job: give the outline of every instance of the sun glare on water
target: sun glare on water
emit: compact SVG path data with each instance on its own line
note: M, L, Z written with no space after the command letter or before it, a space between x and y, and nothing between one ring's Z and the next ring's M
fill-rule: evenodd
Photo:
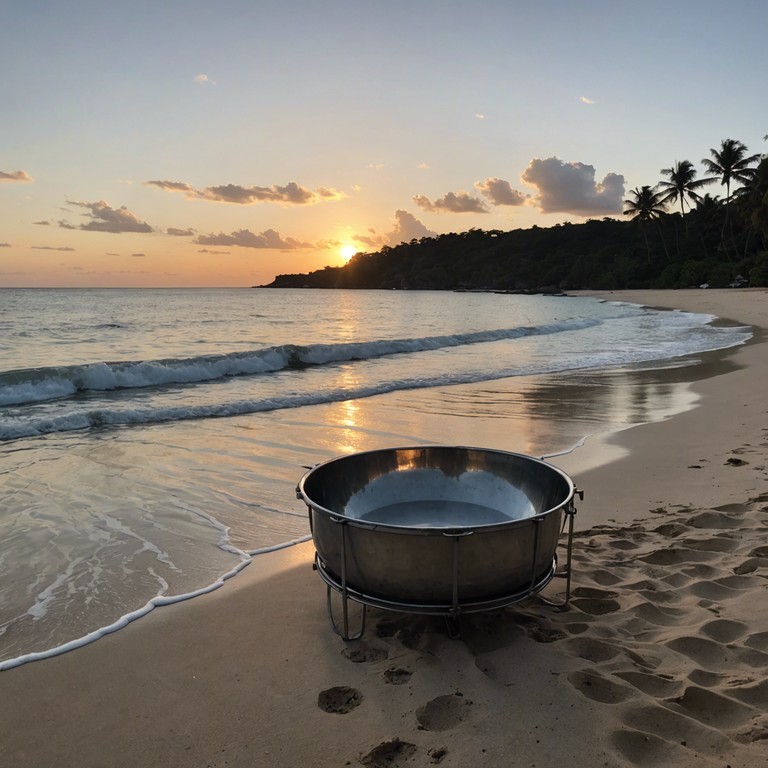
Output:
M339 250L340 255L345 261L349 261L357 252L357 248L352 245L343 245Z

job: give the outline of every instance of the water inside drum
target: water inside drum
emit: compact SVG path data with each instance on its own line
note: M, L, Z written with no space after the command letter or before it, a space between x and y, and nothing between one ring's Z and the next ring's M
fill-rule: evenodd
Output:
M468 527L507 522L514 518L500 510L474 503L445 500L426 500L395 503L373 509L358 518L362 521L389 525L426 528L445 528Z

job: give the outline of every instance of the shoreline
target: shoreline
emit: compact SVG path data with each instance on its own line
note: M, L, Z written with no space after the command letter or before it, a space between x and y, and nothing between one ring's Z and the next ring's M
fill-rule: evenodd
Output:
M437 622L374 611L364 640L344 645L328 628L324 588L311 569L312 543L301 544L254 560L237 578L187 604L166 606L83 649L1 672L0 735L15 765L295 765L301 759L319 765L500 765L512 749L523 764L547 764L578 755L608 765L753 766L768 732L764 686L757 682L768 663L768 614L764 608L768 554L743 555L732 532L758 542L767 523L768 475L761 461L768 443L764 383L768 372L768 348L763 337L731 351L738 367L691 385L701 400L691 409L660 422L638 425L606 437L604 448L629 452L573 478L587 495L578 506L574 610L558 615L536 605L470 618L459 641L446 636ZM666 308L709 313L768 329L767 291L639 291L584 294ZM341 685L360 693L359 706L337 715L318 706L319 693ZM719 559L767 560L753 570L735 574L742 582L706 570L719 568ZM621 552L641 552L645 571L633 576ZM683 560L665 565L658 552L683 551ZM570 474L573 454L553 458L552 462ZM51 723L44 742L35 737L36 722ZM641 634L652 635L647 647L629 648ZM676 526L687 545L668 546ZM702 527L715 515L726 528ZM675 736L663 722L673 723L683 736ZM671 586L681 593L661 600Z

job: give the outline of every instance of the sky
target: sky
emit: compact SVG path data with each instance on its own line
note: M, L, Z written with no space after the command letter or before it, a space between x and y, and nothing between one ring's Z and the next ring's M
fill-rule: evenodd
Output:
M768 4L751 0L546 1L486 0L137 0L128 4L76 0L3 0L0 54L0 287L71 286L245 286L267 284L277 275L341 265L351 254L426 236L477 228L507 230L622 215L622 202L634 188L659 182L662 169L687 158L705 175L700 161L728 137L745 142L751 154L768 152L768 113L764 76L768 69ZM723 188L714 183L707 191L724 196Z

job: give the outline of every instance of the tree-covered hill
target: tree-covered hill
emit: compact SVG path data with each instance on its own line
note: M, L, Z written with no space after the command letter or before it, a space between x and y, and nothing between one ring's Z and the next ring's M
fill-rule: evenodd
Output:
M633 191L625 212L635 219L627 222L609 218L581 223L505 231L476 229L415 240L372 253L358 253L343 267L328 267L311 273L278 275L268 287L286 288L465 289L519 291L558 291L583 289L681 288L707 284L714 288L727 286L740 276L753 285L768 286L768 158L763 158L751 183L724 202L709 195L699 196L696 205L682 213L666 213L663 207L643 215L649 187Z

